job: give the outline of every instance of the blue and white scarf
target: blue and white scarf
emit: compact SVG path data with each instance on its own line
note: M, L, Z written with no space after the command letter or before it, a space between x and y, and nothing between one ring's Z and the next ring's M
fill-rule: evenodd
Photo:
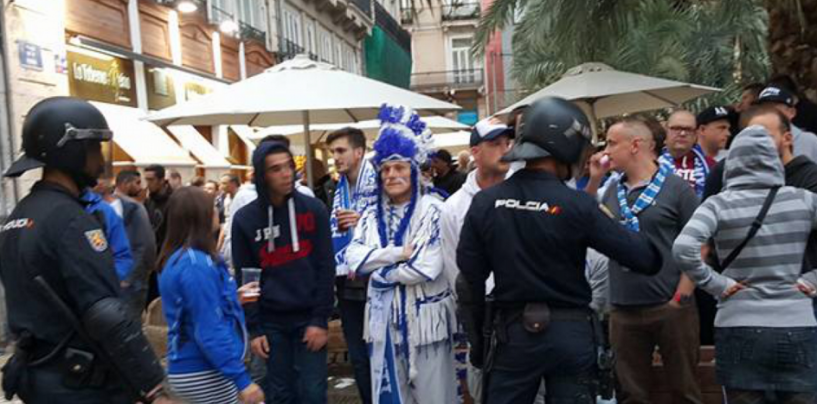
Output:
M706 160L706 158L700 146L696 144L691 150L694 155L694 181L695 185L694 189L698 197L702 198L705 186L705 182L710 170ZM664 148L662 154L658 159L661 166L665 165L672 169L676 173L675 159L669 152L667 148Z
M640 224L637 216L643 211L652 205L662 188L667 176L672 173L670 165L661 164L657 172L653 177L650 183L641 193L631 209L627 201L627 193L624 176L621 178L618 184L617 191L621 221L623 225L632 230L638 232L640 231Z
M330 225L336 265L336 276L348 276L349 270L345 255L346 249L352 240L353 234L352 230L341 232L338 227L337 212L341 210L353 210L362 215L366 208L377 201L377 173L368 159L361 161L357 182L352 190L345 174L341 176L334 195L332 213L330 219Z

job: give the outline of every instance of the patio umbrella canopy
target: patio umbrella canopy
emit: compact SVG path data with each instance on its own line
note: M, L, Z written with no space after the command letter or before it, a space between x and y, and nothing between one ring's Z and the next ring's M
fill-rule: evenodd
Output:
M382 103L409 106L422 115L440 115L460 108L459 106L406 90L368 78L343 71L329 64L313 61L305 55L298 55L294 59L277 65L260 74L184 103L152 113L146 119L163 126L168 125L246 125L258 127L266 127L276 125L304 125L308 181L312 184L311 166L312 158L309 125L315 123L347 123L375 119Z
M720 91L720 89L615 70L609 66L601 63L586 63L568 70L561 79L547 86L499 112L497 116L505 116L517 108L528 105L545 96L557 96L573 101L582 101L577 103L590 115L591 120L617 116L624 114L678 106L685 102L709 93Z
M369 147L378 135L380 127L380 121L376 120L368 120L355 123L329 124L318 124L310 126L310 138L314 139L313 143L325 138L330 132L347 127L354 127L359 129L365 133ZM302 145L302 136L304 129L302 125L286 125L284 126L273 126L262 129L254 133L251 137L254 141L259 141L269 135L283 135L292 138L292 143ZM431 131L436 134L458 131L469 130L469 126L447 118L435 116L422 118Z

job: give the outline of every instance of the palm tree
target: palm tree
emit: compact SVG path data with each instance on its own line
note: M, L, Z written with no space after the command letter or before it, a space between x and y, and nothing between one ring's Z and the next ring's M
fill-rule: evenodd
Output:
M813 100L817 100L817 32L807 28L814 27L817 22L817 0L765 0L764 3L769 15L769 51L773 73L790 75L799 84L802 91Z
M709 97L701 103L733 101L742 83L766 79L769 64L765 49L766 13L759 0L496 0L481 20L477 33L476 53L481 51L491 33L506 26L515 11L524 10L514 29L513 42L514 61L512 73L521 86L533 91L555 81L570 67L590 61L602 62L621 70L724 88L724 92Z

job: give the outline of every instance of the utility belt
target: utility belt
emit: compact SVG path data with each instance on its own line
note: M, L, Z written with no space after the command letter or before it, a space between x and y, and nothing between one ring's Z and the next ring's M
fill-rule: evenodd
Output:
M110 370L88 349L71 346L69 342L73 342L75 336L72 332L56 345L51 343L36 339L28 333L23 333L15 344L15 352L2 369L2 386L7 400L11 400L22 388L27 379L26 375L30 370L38 369L61 373L64 387L73 389L100 388L109 384Z
M486 369L490 372L496 351L497 345L508 342L508 327L519 322L527 332L534 334L542 333L549 328L551 322L556 321L585 322L591 324L596 354L598 374L598 387L599 393L605 400L613 397L613 378L614 356L608 340L606 331L598 315L588 308L553 308L544 302L533 302L522 305L506 306L499 306L493 301L493 307L487 311L485 335L486 339Z

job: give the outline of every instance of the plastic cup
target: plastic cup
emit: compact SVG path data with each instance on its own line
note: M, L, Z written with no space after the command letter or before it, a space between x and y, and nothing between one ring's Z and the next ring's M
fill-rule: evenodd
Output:
M260 288L261 270L260 268L242 268L242 286L254 283L255 287L245 289L242 296L242 300L246 302L256 302L260 296L261 292Z

